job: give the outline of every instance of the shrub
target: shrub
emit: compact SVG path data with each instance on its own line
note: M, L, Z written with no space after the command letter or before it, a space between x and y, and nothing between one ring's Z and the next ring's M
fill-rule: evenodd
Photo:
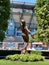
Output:
M20 54L20 60L25 62L28 61L28 54L26 55Z
M9 56L6 56L6 60L9 60L11 55L7 55Z
M42 55L41 51L31 51L30 54Z
M32 55L31 53L28 59L28 60L32 62L32 60L33 62L35 58L35 54Z
M30 54L29 59L28 60L32 62L33 61L43 61L44 60L43 56L34 54Z
M44 57L39 55L36 57L38 57L38 61L44 61Z
M5 57L7 58L5 59L14 61L19 60L24 62L31 61L29 62L36 61L43 61L44 59L44 57L40 55L34 54L25 54L27 55L22 54L18 55L20 54L16 54L14 55L9 55Z
M10 55L6 56L6 59L9 60L9 59L14 61L19 59L19 55L17 54L13 55Z
M15 54L14 56L15 60L18 60L19 58L19 54Z

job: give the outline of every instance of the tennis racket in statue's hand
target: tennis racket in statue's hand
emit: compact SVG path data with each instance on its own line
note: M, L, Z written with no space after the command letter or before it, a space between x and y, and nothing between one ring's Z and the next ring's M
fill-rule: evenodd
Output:
M32 38L34 38L34 35L31 35Z

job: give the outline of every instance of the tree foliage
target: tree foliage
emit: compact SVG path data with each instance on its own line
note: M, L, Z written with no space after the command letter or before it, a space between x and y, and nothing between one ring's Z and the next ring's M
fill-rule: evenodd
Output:
M37 0L35 8L36 17L37 23L37 33L36 37L38 38L38 41L49 43L49 0Z
M5 32L7 29L8 24L7 20L9 19L10 11L10 0L0 0L0 33L1 33L0 36L0 41L4 41L3 40L5 36ZM1 32L2 31L2 34ZM2 36L1 37L1 35L2 35Z

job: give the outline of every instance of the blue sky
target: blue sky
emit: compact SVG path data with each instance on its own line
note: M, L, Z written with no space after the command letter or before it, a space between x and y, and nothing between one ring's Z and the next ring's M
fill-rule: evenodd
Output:
M29 2L29 3L35 3L36 2L36 0L13 0L13 1L19 1L19 2ZM12 0L11 0L12 1Z

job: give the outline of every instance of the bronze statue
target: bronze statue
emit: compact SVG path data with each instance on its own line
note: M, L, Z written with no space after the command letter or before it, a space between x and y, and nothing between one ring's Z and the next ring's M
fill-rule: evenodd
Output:
M29 53L27 52L27 48L29 41L28 31L30 33L32 37L33 37L31 32L26 25L26 24L25 20L23 20L21 15L19 11L19 13L20 23L22 32L22 36L24 41L24 47L21 52L23 54Z

